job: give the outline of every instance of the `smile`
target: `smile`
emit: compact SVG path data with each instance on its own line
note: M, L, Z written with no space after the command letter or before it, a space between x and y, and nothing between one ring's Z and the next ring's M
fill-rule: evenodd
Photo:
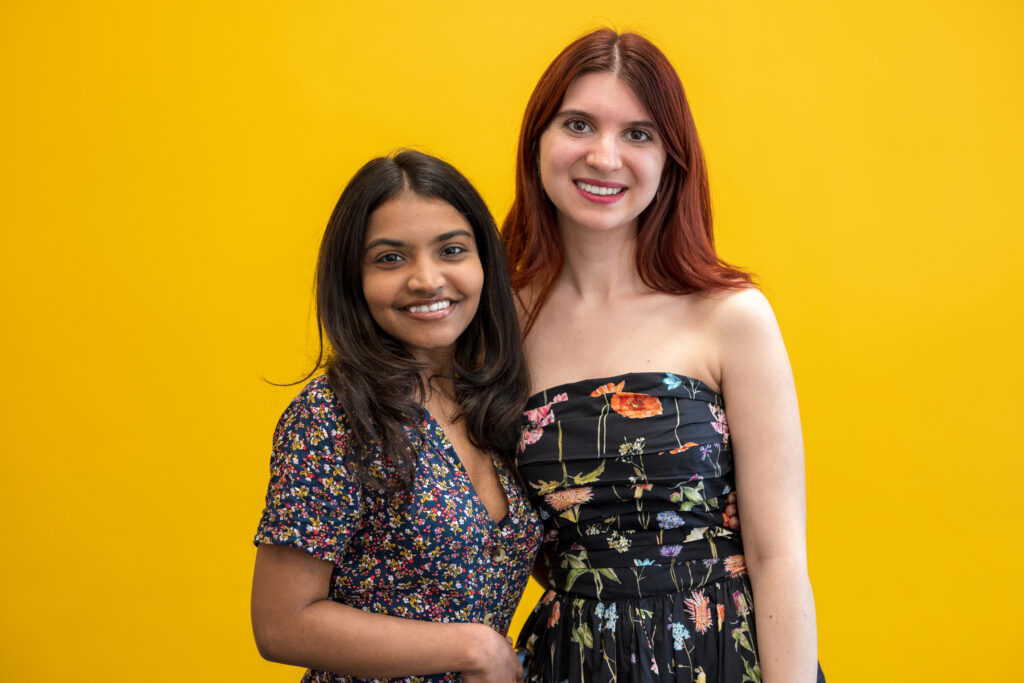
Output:
M624 187L607 187L594 185L581 181L575 181L575 183L579 188L588 193L603 196L618 195L627 189Z
M426 305L415 305L406 307L406 310L411 313L430 313L448 309L453 303L449 300L445 299Z

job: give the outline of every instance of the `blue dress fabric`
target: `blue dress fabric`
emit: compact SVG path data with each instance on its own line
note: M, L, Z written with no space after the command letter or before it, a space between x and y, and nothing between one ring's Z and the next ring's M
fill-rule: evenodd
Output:
M741 538L725 525L726 496L734 487L733 457L723 398L699 380L670 373L634 373L561 385L532 396L528 403L517 465L546 529L541 551L550 571L550 588L528 619L517 645L526 652L528 682L615 683L667 681L760 681L751 587L744 562Z
M438 424L426 413L408 434L418 446L415 482L411 492L384 492L359 484L346 468L342 454L356 447L344 414L324 377L319 377L309 382L284 412L275 430L266 503L254 543L293 546L334 565L329 590L330 599L371 612L429 621L486 623L505 633L531 570L540 537L540 523L508 468L496 461L496 471L509 503L508 515L495 523L476 494L464 467ZM370 680L308 669L303 682L336 683ZM435 675L388 679L409 682L461 681L458 672L440 672ZM382 462L370 468L378 476L388 473Z

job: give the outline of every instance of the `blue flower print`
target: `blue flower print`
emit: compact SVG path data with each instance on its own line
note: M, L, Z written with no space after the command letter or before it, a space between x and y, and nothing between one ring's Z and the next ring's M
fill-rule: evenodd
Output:
M668 390L672 390L680 387L682 382L681 378L672 373L666 373L666 377L661 381L666 385Z
M674 529L684 525L684 521L675 511L664 511L657 514L658 526L663 529Z
M676 651L680 651L684 649L684 639L690 637L690 633L686 627L681 623L674 623L672 626L673 646Z

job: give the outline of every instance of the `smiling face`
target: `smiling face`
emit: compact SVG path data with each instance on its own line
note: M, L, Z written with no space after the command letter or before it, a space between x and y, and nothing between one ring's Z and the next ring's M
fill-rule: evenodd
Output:
M652 202L658 189L666 157L665 149L651 116L627 85L613 72L597 72L581 75L568 88L558 112L541 135L539 147L539 169L544 190L557 209L560 228L574 227L591 230L622 228L636 229L638 215Z
M422 197L406 189L371 213L366 232L362 266L363 292L372 318L388 334L395 338L418 360L426 362L445 372L455 350L456 341L473 319L477 311L484 280L483 272L472 228L462 215L445 201Z

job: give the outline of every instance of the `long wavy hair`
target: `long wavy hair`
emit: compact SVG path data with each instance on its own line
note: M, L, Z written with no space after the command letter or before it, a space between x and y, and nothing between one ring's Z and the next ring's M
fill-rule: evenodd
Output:
M635 266L644 284L656 290L676 294L749 286L751 275L722 261L715 252L707 170L694 121L679 77L665 55L647 39L635 33L619 33L607 28L588 33L565 48L554 60L541 77L528 102L518 142L514 201L501 230L511 270L511 282L516 291L533 284L531 299L523 302L527 312L524 329L528 332L549 295L565 259L557 224L557 209L544 193L538 168L540 137L557 113L572 81L589 72L613 72L628 86L651 115L667 152L658 195L640 216Z
M373 159L357 172L340 195L323 236L316 273L316 305L320 350L316 368L324 367L327 380L347 418L354 437L353 447L345 453L346 464L361 482L385 490L411 490L415 472L415 454L423 437L416 425L424 418L421 402L427 391L421 376L426 367L373 321L362 288L362 266L365 238L370 216L377 208L407 189L422 197L444 201L457 210L471 226L485 277L478 310L466 330L457 339L450 379L459 411L458 419L464 419L471 442L479 448L492 451L508 463L518 434L519 418L529 391L517 319L503 250L493 218L473 185L449 163L416 151L403 150L392 156Z

